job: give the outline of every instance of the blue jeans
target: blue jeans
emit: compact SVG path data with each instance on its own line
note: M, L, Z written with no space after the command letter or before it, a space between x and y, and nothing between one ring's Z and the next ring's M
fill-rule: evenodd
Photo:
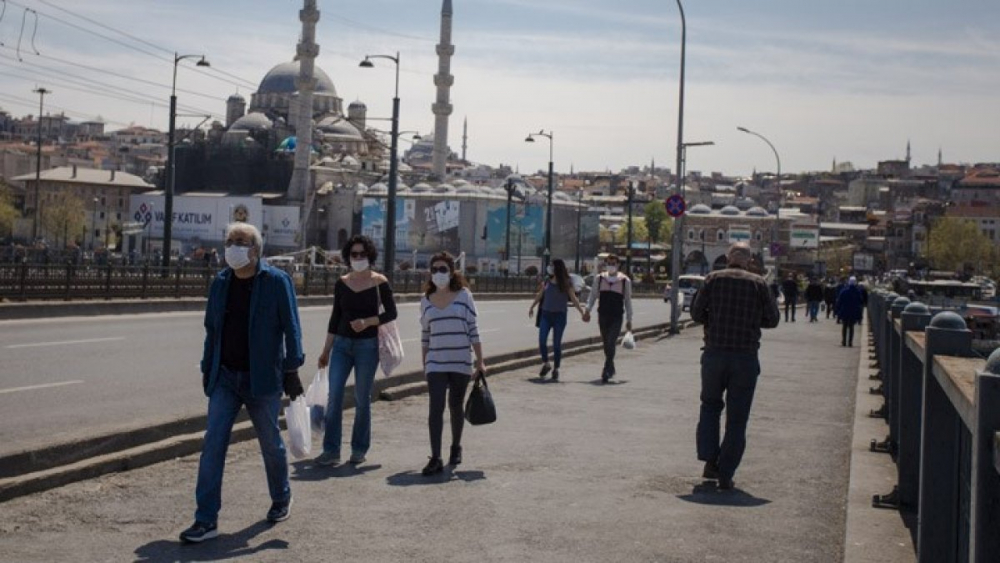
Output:
M329 359L329 395L325 421L325 431L323 441L323 452L340 453L342 437L342 415L346 382L353 368L355 375L355 392L354 421L351 444L352 455L365 455L369 449L371 441L371 398L376 372L379 362L377 337L356 339L343 337L336 337Z
M808 315L811 321L817 321L820 305L820 301L809 301L807 304Z
M739 466L746 447L746 430L760 367L757 355L753 353L712 350L705 350L701 359L701 377L702 381L700 418L697 428L697 447L698 459L704 461L714 461L718 464L720 476L731 479ZM727 410L725 435L720 446L720 419L723 409Z
M554 332L553 337L553 344L554 366L557 370L561 363L563 335L567 324L567 312L549 312L544 310L539 313L540 317L539 334L539 348L543 362L548 363L548 348L547 343L550 330Z
M195 515L196 521L216 523L221 504L222 482L227 450L229 445L233 424L241 408L245 405L257 435L264 463L268 486L272 502L284 502L291 498L286 451L280 432L278 418L281 407L281 392L256 398L250 394L250 372L234 372L222 366L219 372L219 380L209 399L207 427L199 467L196 490L197 509Z

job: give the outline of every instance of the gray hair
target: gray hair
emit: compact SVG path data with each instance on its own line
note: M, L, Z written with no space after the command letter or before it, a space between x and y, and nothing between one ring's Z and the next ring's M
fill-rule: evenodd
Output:
M244 222L233 222L226 226L226 240L234 232L239 232L251 236L254 245L258 250L259 256L263 256L263 239L259 230L252 224Z
M746 243L739 242L731 245L726 254L728 263L745 267L746 267L752 259L753 254L750 246Z

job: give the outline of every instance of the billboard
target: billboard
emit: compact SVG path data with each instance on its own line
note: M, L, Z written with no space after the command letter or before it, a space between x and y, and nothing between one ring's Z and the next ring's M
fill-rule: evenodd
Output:
M873 272L875 263L873 254L863 253L858 252L853 255L853 269L858 272Z
M175 196L173 202L172 238L185 244L185 249L200 246L202 242L221 243L225 238L225 228L231 221L242 221L252 224L263 231L263 219L261 198L246 197ZM149 237L154 239L162 238L165 215L164 195L149 195L137 194L130 197L128 221L144 224Z
M819 227L815 225L792 225L790 233L790 246L794 249L815 249L819 247Z
M266 246L283 247L291 248L299 246L298 236L300 229L300 208L296 206L263 206L263 235Z
M751 229L749 226L735 225L731 225L728 231L730 243L736 243L741 242L746 243L750 243L751 239Z

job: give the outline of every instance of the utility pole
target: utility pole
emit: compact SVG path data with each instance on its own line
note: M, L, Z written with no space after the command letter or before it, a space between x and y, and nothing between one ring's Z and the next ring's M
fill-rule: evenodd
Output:
M53 92L43 87L40 87L33 90L33 92L39 94L40 99L38 120L37 124L36 157L35 205L33 227L33 242L37 240L41 218L40 181L42 150L42 123L44 100L44 96Z

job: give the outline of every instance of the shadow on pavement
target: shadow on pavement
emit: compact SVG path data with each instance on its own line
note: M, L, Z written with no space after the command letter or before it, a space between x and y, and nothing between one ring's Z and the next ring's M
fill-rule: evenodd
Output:
M304 460L292 463L293 470L289 479L299 481L320 481L332 478L340 478L356 476L383 468L381 464L357 465L346 463L332 467L319 466L310 460Z
M617 379L612 378L605 382L605 381L599 378L598 379L592 380L588 382L580 382L596 386L612 386L628 384L629 380Z
M472 482L486 479L484 472L476 470L468 471L453 471L447 468L444 472L435 475L427 476L422 475L420 472L411 470L398 473L387 478L387 483L392 486L438 485L456 481Z
M677 495L678 498L687 502L706 505L740 507L758 507L771 503L770 500L756 497L749 493L738 488L730 490L720 490L714 482L707 481L694 486L690 494Z
M157 540L141 546L135 550L136 562L165 563L179 561L210 561L230 559L249 556L268 550L286 550L289 545L287 541L276 539L269 540L257 546L251 547L248 542L274 525L265 521L260 521L242 530L229 534L220 534L218 538L199 544L184 544L177 540Z

